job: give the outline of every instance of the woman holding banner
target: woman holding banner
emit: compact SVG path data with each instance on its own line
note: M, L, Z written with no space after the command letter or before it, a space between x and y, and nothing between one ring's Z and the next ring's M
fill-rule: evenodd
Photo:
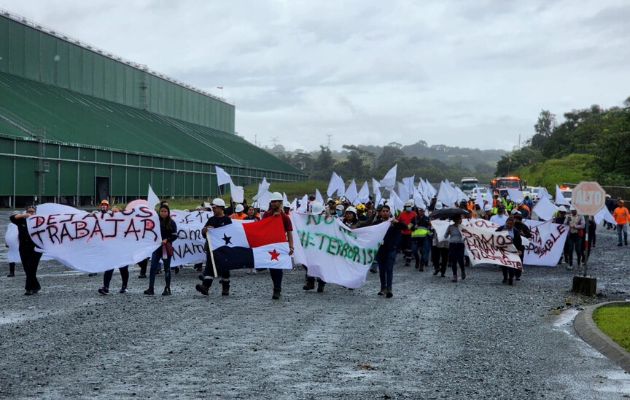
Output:
M462 220L461 215L455 215L453 218L453 225L449 225L444 238L448 238L449 243L448 256L449 263L452 269L453 275L452 281L456 283L458 279L457 274L457 265L459 264L461 271L461 277L463 281L466 277L464 259L465 247L462 233L461 232L460 227Z
M177 227L175 222L170 216L170 208L166 205L161 205L159 211L160 233L161 233L162 245L155 250L152 254L151 261L151 265L149 277L149 288L143 292L146 295L154 295L154 289L155 277L160 265L160 258L164 266L165 278L165 287L162 293L163 296L171 295L170 282L171 279L170 264L173 254L173 249L172 244L177 238Z
M28 231L27 222L28 218L35 215L36 209L34 206L28 206L25 214L10 215L10 221L17 226L18 230L19 248L20 257L26 276L25 291L24 295L32 295L36 294L40 291L41 287L36 277L38 264L43 253L35 252L35 245L31 238Z

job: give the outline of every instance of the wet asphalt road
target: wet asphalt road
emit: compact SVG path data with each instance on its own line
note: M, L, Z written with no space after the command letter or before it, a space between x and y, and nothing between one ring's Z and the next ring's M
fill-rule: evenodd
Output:
M394 299L376 297L379 286L377 275L370 274L365 287L352 291L330 284L323 294L302 291L303 272L299 269L285 275L283 297L281 301L271 301L271 280L266 272L251 276L241 271L234 272L231 296L221 298L219 289L213 286L209 299L195 293L196 274L189 268L173 276L173 296L143 296L148 281L137 279L138 269L132 268L129 294L117 294L120 278L116 272L109 297L96 294L103 276L89 277L49 262L39 266L43 290L37 296L23 297L24 274L18 264L18 277L6 279L7 264L0 261L0 398L159 398L302 399L343 398L486 399L490 398L615 399L630 397L630 377L574 335L570 322L558 320L559 307L630 297L630 247L617 248L612 234L604 232L590 263L604 297L586 300L569 294L572 274L562 268L531 267L514 287L502 286L500 272L494 267L473 268L465 281L457 283L397 264L394 277ZM0 231L3 236L8 213L1 212ZM163 282L161 274L157 279L156 292L161 293Z

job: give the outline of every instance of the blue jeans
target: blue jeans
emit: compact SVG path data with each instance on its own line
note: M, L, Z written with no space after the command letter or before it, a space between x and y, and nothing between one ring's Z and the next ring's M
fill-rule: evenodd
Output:
M621 225L619 224L617 225L618 243L620 245L622 245L622 235L623 233L623 238L625 243L627 244L628 233L627 230L627 225L625 224Z
M381 290L386 289L391 291L392 287L393 273L393 268L395 263L396 255L396 248L385 252L376 259L379 265L379 273L381 286Z
M414 256L416 263L422 266L428 266L428 262L430 258L432 238L428 236L421 238L412 238L412 252Z
M161 246L152 253L149 280L149 289L154 289L155 277L158 270L160 266L160 260L162 257L162 246ZM173 257L168 257L167 259L163 259L164 268L165 286L170 288L171 275L170 266L171 258Z

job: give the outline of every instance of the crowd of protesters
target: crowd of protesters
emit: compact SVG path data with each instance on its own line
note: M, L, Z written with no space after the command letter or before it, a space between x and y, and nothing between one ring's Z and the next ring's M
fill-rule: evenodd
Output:
M481 218L497 224L497 231L505 231L511 239L522 261L525 249L523 238L531 238L531 232L523 220L532 218L534 203L527 195L518 204L496 191L492 198L484 199L482 204L477 204L474 199L460 202L456 212L444 213L445 207L434 197L428 206L415 205L413 200L406 201L401 211L394 210L386 201L378 205L370 201L354 205L345 198L329 198L325 204L310 196L306 210L312 214L322 214L329 218L338 218L350 230L387 222L389 227L375 257L375 262L370 271L379 273L380 283L379 297L393 298L393 285L394 265L399 254L404 258L404 267L410 267L413 259L416 270L422 272L432 264L433 275L446 276L447 266L451 267L453 283L467 278L466 271L470 264L461 230L462 218ZM207 220L202 232L205 238L209 230L231 224L233 220L259 220L265 218L278 218L282 220L291 254L293 254L291 206L279 192L271 195L268 211L263 211L254 205L231 203L229 208L223 199L217 198L197 209L212 211L213 215ZM592 217L579 216L575 208L561 205L552 221L567 226L568 234L559 264L566 264L567 269L573 269L574 260L578 267L584 263L592 247L596 245L596 224ZM173 255L172 243L177 239L177 225L171 217L168 202L162 202L159 207L161 246L154 251L149 259L140 262L140 278L146 278L146 270L149 265L149 286L144 295L154 295L155 279L163 266L165 284L162 295L171 295L171 273L170 262ZM28 206L25 213L12 215L9 220L18 227L19 253L26 276L25 295L35 295L42 289L37 279L37 269L42 253L38 252L28 232L26 220L36 214L36 206ZM219 276L223 297L230 294L230 270L216 270L212 252L205 244L206 263L195 290L208 297L214 279ZM630 214L623 200L614 201L608 197L607 205L617 225L606 223L607 229L617 229L618 246L628 246L627 227L630 222ZM282 269L269 269L273 290L272 299L279 299L281 295L283 273ZM503 283L510 285L521 279L521 269L502 267ZM303 290L313 290L317 281L317 292L323 293L326 281L308 275L308 269ZM438 236L431 222L436 218L452 220L443 238ZM107 296L114 270L104 271L103 284L97 292ZM122 280L121 293L126 293L129 279L128 266L119 269ZM114 213L120 210L111 207L106 199L94 213ZM13 277L15 265L11 263L8 277ZM203 265L197 264L195 268L200 272ZM253 266L246 266L253 273Z

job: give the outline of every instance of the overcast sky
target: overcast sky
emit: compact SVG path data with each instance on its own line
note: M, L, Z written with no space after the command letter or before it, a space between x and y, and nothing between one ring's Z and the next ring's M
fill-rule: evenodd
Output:
M433 144L509 149L533 133L533 126L541 109L548 109L557 114L598 103L605 107L620 105L630 94L630 2L625 0L569 1L369 1L132 1L70 0L64 1L0 0L1 7L93 45L228 99L236 105L236 129L243 137L269 147L275 138L288 149L316 149L331 137L331 147L338 150L342 144L385 144L394 141L409 145L421 139Z

